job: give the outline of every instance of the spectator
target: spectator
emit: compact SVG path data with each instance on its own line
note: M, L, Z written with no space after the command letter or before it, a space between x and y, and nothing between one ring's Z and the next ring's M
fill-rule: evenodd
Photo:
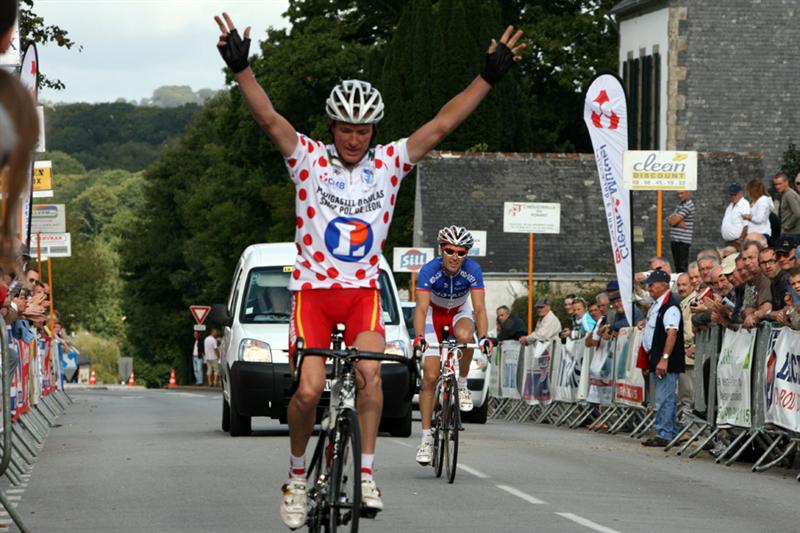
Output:
M681 418L685 420L685 413L691 412L693 401L693 376L695 355L694 340L692 325L690 305L697 294L693 287L688 274L684 273L679 275L677 282L677 291L681 298L680 305L684 328L685 372L679 375L678 384L678 402L682 405Z
M560 336L564 339L572 337L572 332L575 332L576 337L579 329L579 325L574 312L574 300L578 297L574 294L568 294L564 299L564 308L569 321L569 326L563 328Z
M552 311L547 299L539 299L535 304L537 314L539 318L534 332L530 335L521 337L519 341L523 344L533 343L536 341L549 341L557 338L562 329L560 321Z
M760 253L763 248L759 242L747 240L742 246L742 255L744 262L744 267L751 277L745 288L743 307L743 324L745 328L750 329L756 327L760 321L765 319L772 309L771 281L764 274L759 266L758 259Z
M592 335L587 335L585 345L590 347L600 344L600 331L607 327L609 323L607 319L608 305L609 298L605 292L596 295L595 302L589 308L589 315L594 319L595 323L591 331Z
M779 324L791 327L794 330L800 330L800 314L798 306L794 305L788 305L776 313L774 317ZM791 287L796 293L800 294L800 267L794 267L789 273L789 278Z
M653 256L648 261L648 271L636 273L635 280L637 284L634 288L635 298L641 304L646 307L652 304L646 289L642 286L650 273L656 270L662 270L670 274L671 278L671 288L677 280L677 275L673 274L671 266L668 260L662 256Z
M781 269L787 272L796 266L797 266L796 245L792 240L786 237L781 237L776 241L775 252Z
M606 318L607 316L606 324L612 324L616 321L617 317L617 313L614 307L610 305L610 301L611 295L619 292L619 284L617 280L613 280L607 283L605 293L608 298L607 301L607 311Z
M730 198L730 202L727 207L724 214L721 226L721 232L723 240L728 244L738 247L748 233L748 222L744 219L744 215L750 215L750 208L749 203L745 200L741 187L737 184L732 184L728 187L728 191Z
M204 360L205 360L209 385L216 387L219 383L219 360L217 336L217 328L212 328L209 335L204 339Z
M779 216L781 223L781 235L790 238L796 245L800 236L800 194L790 186L787 176L782 172L778 172L775 176L773 181L777 192L781 195L779 211Z
M649 310L643 340L642 346L647 355L649 372L655 375L656 435L646 440L641 444L650 447L662 447L669 443L677 434L676 419L676 394L679 374L685 371L684 329L679 299L673 296L670 290L670 276L664 271L654 271L646 281L650 295L654 302Z
M785 299L790 289L789 274L781 269L776 255L774 250L768 247L761 250L759 254L759 266L766 277L770 280L771 302L771 309L777 312L785 307ZM773 320L772 312L765 317Z
M512 313L508 306L502 305L496 309L497 318L500 328L497 339L499 343L506 340L517 340L527 335L527 328L521 319Z
M203 359L205 342L201 340L201 336L199 331L194 331L194 339L192 355L192 361L193 373L196 385L203 385Z
M593 330L595 325L595 321L587 311L587 306L586 301L582 298L578 297L574 301L573 307L578 325L578 337L582 337Z
M699 257L697 263L702 282L713 284L715 280L711 276L711 271L714 266L720 264L719 256L706 254Z
M668 216L667 221L670 226L670 243L672 255L675 266L677 272L686 272L688 267L689 253L692 241L695 210L694 204L688 191L677 191L677 197L679 202L675 208L672 214Z
M774 207L773 202L761 180L751 180L746 186L750 207L750 213L741 216L744 220L748 221L748 231L760 234L767 239L771 236L770 215Z
M630 326L624 312L624 308L620 292L613 292L609 297L610 303L615 312L616 320L611 324L610 328L611 332L616 333L621 329ZM632 308L634 324L638 324L645 319L637 305L633 305Z
M698 291L702 282L702 276L699 269L697 262L689 263L688 269L688 273L693 290Z

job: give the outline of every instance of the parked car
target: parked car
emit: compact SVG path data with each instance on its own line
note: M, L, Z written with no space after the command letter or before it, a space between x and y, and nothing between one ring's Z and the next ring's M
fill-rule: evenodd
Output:
M266 416L286 424L291 385L288 345L291 296L288 286L296 255L294 242L250 245L242 254L235 270L227 303L213 306L209 321L223 326L224 333L220 346L221 360L220 369L223 388L222 429L234 436L251 434L251 417ZM384 401L380 430L395 436L408 437L411 433L411 406L410 374L406 366L398 363L384 362L381 367ZM386 352L411 357L409 338L402 317L395 282L385 258L381 257L379 285L387 338ZM318 421L329 400L327 389L318 408Z
M482 424L486 422L488 413L489 385L490 366L486 357L476 349L473 353L473 358L468 375L468 387L471 393L474 406L472 411L462 413L462 420L469 422ZM416 336L413 325L413 318L416 302L402 302L401 306L409 336L412 340ZM415 405L418 405L418 394L415 394L413 400Z

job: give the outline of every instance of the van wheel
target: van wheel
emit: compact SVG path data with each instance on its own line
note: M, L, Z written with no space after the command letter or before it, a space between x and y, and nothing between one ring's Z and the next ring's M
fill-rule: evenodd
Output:
M230 435L234 437L241 436L249 436L251 433L251 417L240 415L234 405L230 404Z
M469 412L462 412L461 414L462 420L471 423L481 424L485 424L487 420L489 401L489 397L487 396L484 401L483 405L479 408L475 408Z
M222 431L226 432L230 431L231 418L230 407L227 401L223 397L222 402L222 416L221 427Z
M405 438L410 437L412 430L412 409L409 408L406 415L404 416L387 420L386 426L390 435L394 437L401 437Z

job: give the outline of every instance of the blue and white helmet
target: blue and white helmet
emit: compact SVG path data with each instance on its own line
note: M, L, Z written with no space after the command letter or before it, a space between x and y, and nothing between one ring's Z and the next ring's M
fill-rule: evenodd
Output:
M463 247L469 250L474 244L474 239L469 231L463 227L454 225L443 227L439 232L437 241L440 245L447 244Z

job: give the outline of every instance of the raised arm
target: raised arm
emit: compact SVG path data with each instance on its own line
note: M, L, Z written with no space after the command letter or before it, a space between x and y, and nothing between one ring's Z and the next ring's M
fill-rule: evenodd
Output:
M486 65L481 73L461 92L444 105L435 117L412 134L406 142L411 163L416 163L459 126L477 107L490 91L493 85L504 76L514 63L521 60L520 52L525 48L525 44L515 45L522 36L522 31L513 32L513 27L508 25L498 44L493 38L487 52Z
M219 16L214 16L221 32L217 46L220 53L227 66L232 69L245 101L255 120L269 136L283 156L287 157L293 153L297 144L297 136L295 128L281 115L274 108L266 93L256 79L249 64L250 27L245 28L244 39L240 37L231 19L227 13L223 13L224 22Z

